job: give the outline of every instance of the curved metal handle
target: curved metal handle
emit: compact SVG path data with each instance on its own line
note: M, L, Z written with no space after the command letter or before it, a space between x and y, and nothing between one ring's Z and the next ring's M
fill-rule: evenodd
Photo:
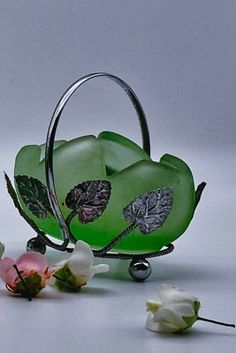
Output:
M148 155L150 155L150 141L148 128L146 118L140 102L134 92L123 80L116 76L106 73L100 72L87 75L81 78L71 85L66 91L61 98L56 107L50 122L47 134L45 154L45 169L46 179L48 191L48 195L50 202L54 215L60 226L64 241L61 246L61 250L65 250L69 242L70 238L68 229L63 215L59 206L55 185L53 169L53 153L55 137L58 124L63 110L66 104L74 92L82 85L86 82L97 77L105 77L114 81L120 86L122 87L129 97L135 109L138 116L142 134L143 148Z

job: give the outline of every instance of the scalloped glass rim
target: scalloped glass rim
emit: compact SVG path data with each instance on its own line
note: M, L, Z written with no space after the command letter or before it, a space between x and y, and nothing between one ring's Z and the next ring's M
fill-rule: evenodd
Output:
M94 248L100 248L104 246L128 226L122 215L123 208L138 196L145 192L164 187L169 187L173 189L174 195L173 209L163 226L149 235L144 235L137 229L115 246L115 251L136 252L156 251L176 239L186 230L193 216L195 200L195 192L193 178L191 171L184 161L178 158L167 154L162 157L159 162L154 162L137 144L123 136L112 132L103 132L97 137L90 135L81 137L68 141L63 140L55 142L54 157L55 182L61 209L66 218L70 211L65 204L65 199L68 192L77 184L89 180L106 179L111 181L112 188L111 197L106 209L99 219L91 223L85 224L79 224L76 218L71 222L71 230L77 239L81 239L87 242ZM24 146L17 155L15 165L15 175L27 175L38 179L46 185L43 156L45 147L44 145L36 145ZM18 196L22 206L27 214L44 232L57 238L61 238L59 227L54 218L50 214L46 220L40 220L29 211L22 200L17 189Z

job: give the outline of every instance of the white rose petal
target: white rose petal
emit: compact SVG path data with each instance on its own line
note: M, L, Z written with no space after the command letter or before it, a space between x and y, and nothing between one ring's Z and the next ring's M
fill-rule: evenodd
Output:
M146 322L146 328L151 331L158 332L162 332L162 330L159 323L154 321L153 318L153 314L150 312L148 315Z
M67 262L69 268L72 274L76 277L76 276L80 276L82 275L86 277L90 277L91 268L93 264L94 260L94 256L92 251L89 245L83 241L78 241L76 244L71 256Z
M179 314L178 309L176 304L164 304L154 315L154 321L162 323L162 322L166 322L171 323L176 326L182 329L183 328L184 328L187 326L181 315Z
M166 303L171 302L179 303L188 302L191 304L198 300L198 299L187 292L184 291L172 285L167 284L164 284L160 285L158 292L160 298L162 302Z
M109 271L109 265L105 264L97 264L99 265L92 266L91 270L91 274L89 275L93 276L98 273L104 273Z
M153 313L157 311L163 304L161 301L153 300L148 300L146 304L147 310L148 311L152 312Z

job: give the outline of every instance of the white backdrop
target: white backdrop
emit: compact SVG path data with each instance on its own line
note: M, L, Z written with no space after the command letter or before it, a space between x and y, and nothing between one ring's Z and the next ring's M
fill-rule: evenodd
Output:
M48 123L58 99L66 88L79 77L90 72L105 71L118 75L129 83L141 100L148 119L151 136L152 158L157 160L166 152L179 156L191 166L197 184L203 180L207 182L207 187L194 219L186 233L175 243L176 249L172 255L153 262L154 272L151 279L143 285L136 284L129 280L125 269L119 276L116 269L124 264L110 262L112 269L109 275L94 280L82 295L68 296L51 294L29 303L7 297L2 289L0 296L2 311L0 322L5 328L0 335L4 353L49 351L54 352L73 352L78 349L90 352L127 351L133 349L137 352L155 352L159 348L164 352L206 351L211 352L230 349L235 340L235 331L200 324L185 336L159 337L144 330L145 312L145 300L155 296L157 284L163 282L174 283L200 297L204 303L202 315L227 321L236 321L235 296L235 245L236 160L235 156L236 110L235 90L236 86L236 1L151 0L147 1L133 0L42 1L2 0L0 4L0 123L0 166L12 177L15 155L22 145L44 142ZM113 130L141 142L136 116L125 94L111 82L102 79L87 84L73 97L65 111L59 127L58 137L67 139L89 133L97 134L103 130ZM7 244L7 253L16 256L23 250L26 240L33 235L31 230L18 215L6 193L3 176L0 180L0 218L1 240ZM49 257L57 257L54 251L49 251ZM61 341L62 332L65 328L65 339Z

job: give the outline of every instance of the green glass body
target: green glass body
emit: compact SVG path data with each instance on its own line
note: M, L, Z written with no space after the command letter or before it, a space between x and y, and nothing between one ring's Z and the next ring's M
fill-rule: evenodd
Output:
M84 136L68 141L56 141L54 148L54 175L59 204L65 218L71 211L65 204L65 199L68 192L78 184L88 180L105 179L111 182L111 195L107 207L100 217L93 222L85 224L80 224L77 216L71 221L71 231L76 239L82 239L91 245L95 250L103 247L126 228L130 224L123 218L123 209L133 200L145 192L165 187L169 187L173 189L174 200L172 209L163 226L151 233L145 235L137 228L119 243L113 250L124 252L142 252L157 251L179 237L187 228L193 216L195 205L195 191L193 177L190 169L185 162L174 156L166 154L157 162L152 161L142 148L130 140L118 134L111 132L102 132L98 137L92 136ZM14 175L22 175L37 178L46 186L44 157L45 145L30 145L22 148L16 157ZM33 215L23 202L16 185L17 194L22 207L29 217L37 224L40 229L49 235L61 239L60 229L54 217L49 213L47 219L40 219Z

